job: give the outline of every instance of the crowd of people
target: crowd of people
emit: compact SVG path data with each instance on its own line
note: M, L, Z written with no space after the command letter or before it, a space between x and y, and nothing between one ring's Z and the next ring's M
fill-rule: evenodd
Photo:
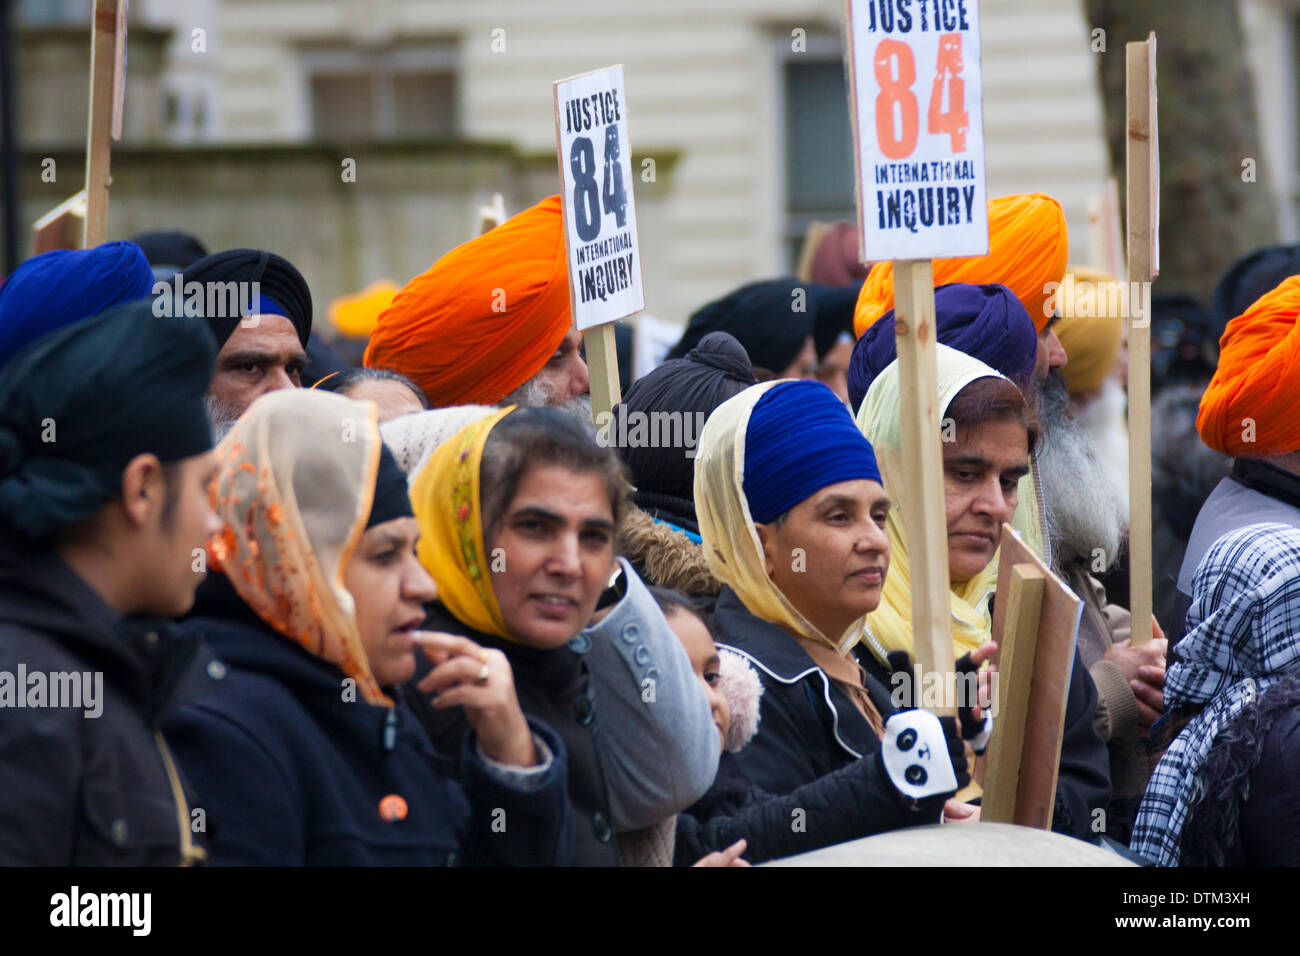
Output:
M990 253L933 263L953 665L980 690L944 718L913 704L912 555L902 505L918 488L905 472L891 264L861 265L851 225L826 231L805 276L752 282L697 310L663 363L628 386L607 430L594 427L582 338L572 325L560 198L551 197L446 254L404 286L377 285L330 307L331 329L320 329L306 279L272 250L208 251L185 233L160 233L29 258L0 287L0 863L48 865L750 865L900 828L978 824L998 654L992 627L1002 529L1009 524L1083 602L1062 727L1052 830L1150 865L1300 864L1300 817L1289 798L1300 763L1300 648L1291 632L1300 609L1300 253L1282 247L1255 252L1225 276L1211 313L1183 297L1155 302L1156 621L1133 622L1126 607L1125 283L1070 261L1064 214L1052 197L1029 193L989 201Z

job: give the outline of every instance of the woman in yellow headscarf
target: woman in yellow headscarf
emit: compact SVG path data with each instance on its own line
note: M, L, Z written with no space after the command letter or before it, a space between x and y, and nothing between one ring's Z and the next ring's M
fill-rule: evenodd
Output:
M438 584L440 601L429 604L427 625L502 651L510 662L525 713L544 722L564 740L575 816L574 862L579 865L618 865L622 857L616 835L659 825L698 799L712 782L717 763L717 729L688 657L642 580L615 552L615 530L625 502L625 477L617 455L575 420L555 409L510 407L471 423L436 448L412 478L411 497L421 532L418 555ZM427 716L436 733L463 734L463 720L441 709ZM437 681L420 687L442 693Z
M1021 493L1037 435L1035 423L1018 388L998 372L969 356L941 344L937 347L939 403L942 432L952 635L955 653L982 664L991 654L992 601L997 587L997 556L1003 526L1028 505ZM901 498L914 490L901 472L901 440L899 367L896 359L871 385L858 412L857 425L875 446L881 471L894 502L886 522L893 558L879 606L862 621L860 660L868 672L885 681L913 655L912 592L907 535L901 521ZM1053 829L1088 839L1093 812L1108 805L1110 786L1106 745L1092 724L1098 693L1076 653L1066 707ZM974 797L975 787L964 796Z
M1019 498L1020 480L1029 474L1029 457L1037 433L1020 390L1004 376L977 359L939 343L938 354L939 412L943 427L952 623L955 652L961 657L991 640L991 614L989 603L998 583L996 555L1003 522L1011 522L1018 509L1029 506ZM901 397L898 362L894 361L872 384L857 415L857 425L875 448L882 475L894 494L887 524L893 558L879 608L866 616L862 640L880 665L888 665L887 655L895 650L913 654L910 564L908 545L901 518L901 498L911 490L902 473Z

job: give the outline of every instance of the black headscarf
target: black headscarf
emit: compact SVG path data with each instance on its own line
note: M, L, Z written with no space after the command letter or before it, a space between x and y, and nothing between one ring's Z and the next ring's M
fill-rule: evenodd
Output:
M671 359L636 381L616 409L610 436L631 473L636 504L649 510L664 510L670 516L694 521L693 488L695 447L629 447L615 440L633 433L627 414L679 413L681 435L689 433L698 444L700 415L705 418L720 404L757 382L748 357L740 343L728 333L709 333L683 358ZM642 432L648 436L652 431L648 425ZM689 426L684 416L691 416Z
M779 375L794 361L814 331L815 303L811 285L791 279L775 279L747 284L720 299L706 305L692 315L681 338L666 355L670 359L682 357L708 333L718 331L731 333L742 345L753 365Z
M199 322L155 316L150 300L134 302L46 335L23 350L0 370L0 522L36 540L89 516L120 493L121 472L134 456L150 452L167 464L210 450L212 439L204 402L218 350L208 329Z
M191 283L259 283L260 295L264 301L260 310L285 315L293 324L301 344L306 348L312 325L312 301L310 291L301 273L283 257L263 250L233 249L209 255L183 270L181 280L186 288ZM220 314L205 316L220 346L228 340L244 316Z
M366 525L367 529L382 523L405 517L413 517L413 511L408 492L407 477L386 445L381 445L374 494L369 517Z

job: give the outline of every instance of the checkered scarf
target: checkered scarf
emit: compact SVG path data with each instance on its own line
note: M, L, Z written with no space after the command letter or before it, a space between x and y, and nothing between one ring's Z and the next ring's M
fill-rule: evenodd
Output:
M1172 742L1153 771L1135 822L1131 848L1161 866L1177 866L1181 858L1181 837L1184 826L1207 789L1201 770L1217 735L1300 659L1300 531L1287 525L1262 523L1235 530L1218 539L1202 560L1193 578L1187 635L1177 644L1176 660L1168 670L1165 688L1166 708L1203 706L1201 710Z

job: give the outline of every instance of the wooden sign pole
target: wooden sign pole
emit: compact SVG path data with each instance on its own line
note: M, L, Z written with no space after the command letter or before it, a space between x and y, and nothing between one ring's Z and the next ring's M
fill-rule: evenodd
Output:
M1132 644L1140 644L1152 638L1152 538L1150 388L1150 286L1158 270L1159 172L1158 168L1155 67L1156 45L1154 33L1145 41L1126 44L1127 81L1126 86L1127 116L1126 162L1127 216L1127 258L1130 306L1128 328L1128 404L1130 519L1129 526L1130 608L1132 616ZM1132 301L1135 289L1139 289L1144 307L1140 321L1136 319Z
M86 194L83 189L36 220L32 225L33 235L32 255L39 255L53 250L81 248L81 244L84 239L84 226L86 214Z
M497 226L501 225L507 218L504 206L504 199L501 193L495 193L490 205L480 207L480 235L484 234Z
M584 333L586 357L589 370L589 384L593 419L599 422L601 413L611 413L614 406L621 401L618 361L614 323L610 322L591 327Z
M125 33L126 0L95 0L91 44L89 108L85 189L87 200L82 247L90 248L106 241L108 197L110 183L111 141L121 137L121 97L124 87Z
M917 695L935 673L942 675L942 706L930 709L943 716L956 713L953 642L951 634L947 534L939 412L935 314L931 260L894 261L896 343L900 377L903 472L906 493L903 497L903 521L908 537Z

